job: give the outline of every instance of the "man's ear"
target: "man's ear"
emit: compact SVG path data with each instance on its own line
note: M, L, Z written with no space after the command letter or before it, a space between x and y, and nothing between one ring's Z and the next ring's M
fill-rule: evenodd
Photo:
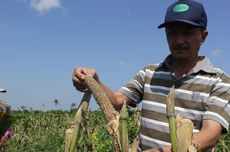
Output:
M202 40L201 41L202 43L205 42L206 38L208 35L208 31L206 30L205 29L202 33Z

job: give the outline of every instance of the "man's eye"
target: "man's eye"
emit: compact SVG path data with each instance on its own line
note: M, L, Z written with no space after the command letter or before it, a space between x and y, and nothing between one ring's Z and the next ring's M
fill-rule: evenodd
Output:
M177 33L173 31L167 31L167 33L166 31L167 35L175 35Z
M192 31L185 31L184 34L187 35L193 35L195 33Z

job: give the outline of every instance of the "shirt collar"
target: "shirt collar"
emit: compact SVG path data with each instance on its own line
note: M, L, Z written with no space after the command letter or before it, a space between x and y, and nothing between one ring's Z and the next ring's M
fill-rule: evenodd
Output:
M199 61L196 65L189 73L197 73L201 71L203 71L207 73L214 74L216 73L216 71L213 65L210 60L206 57L205 56L201 56L201 58L200 63ZM159 68L163 68L164 70L169 71L169 70L172 65L172 56L170 55L168 56L167 56L163 63L162 62L159 66Z
M206 57L203 56L201 61L197 63L197 64L193 69L193 71L192 69L193 73L196 73L200 71L203 71L207 73L212 73L210 74L216 73L216 71L213 65L210 60Z

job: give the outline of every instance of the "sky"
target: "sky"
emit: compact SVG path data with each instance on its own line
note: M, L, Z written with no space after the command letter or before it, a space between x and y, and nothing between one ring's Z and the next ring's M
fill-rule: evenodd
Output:
M137 72L147 64L158 63L162 62L169 53L166 39L164 29L157 29L157 26L163 22L167 7L175 0L0 0L0 88L8 89L6 94L0 94L0 98L10 104L12 108L16 110L21 108L22 106L28 109L41 110L48 110L57 109L70 110L71 104L75 103L77 107L84 93L76 91L72 84L72 75L75 67L82 66L96 69L101 80L109 87L113 90L117 90L133 77ZM200 49L200 55L206 56L212 61L214 65L230 74L230 27L229 8L230 4L230 0L197 0L203 3L208 17L208 28L209 34L205 42ZM90 109L97 109L98 107L95 100L91 99ZM59 100L59 106L54 104L55 99Z

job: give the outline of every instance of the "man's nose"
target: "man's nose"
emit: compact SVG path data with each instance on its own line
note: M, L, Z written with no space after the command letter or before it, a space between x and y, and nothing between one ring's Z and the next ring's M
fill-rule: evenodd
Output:
M183 35L181 34L177 34L177 36L175 38L175 42L178 44L183 44L185 41L185 39Z

